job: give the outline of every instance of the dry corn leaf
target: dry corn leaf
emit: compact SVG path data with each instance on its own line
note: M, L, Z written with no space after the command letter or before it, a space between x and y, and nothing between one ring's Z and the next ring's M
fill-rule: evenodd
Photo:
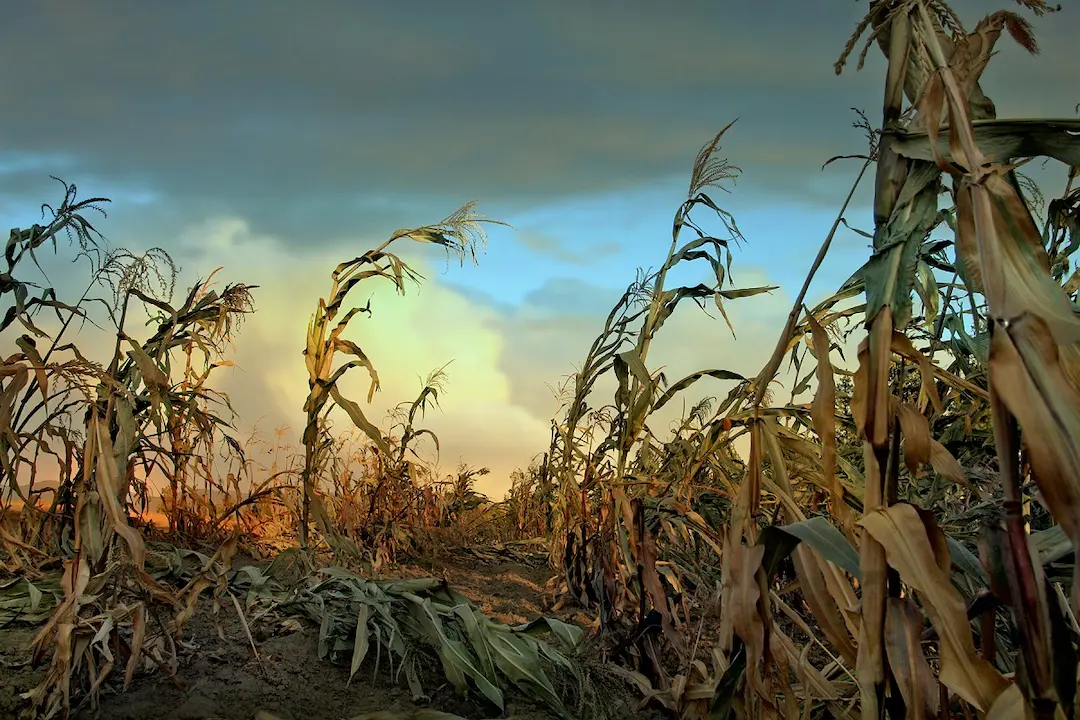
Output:
M933 438L927 418L915 408L906 404L898 404L898 415L904 440L904 460L909 472L917 476L919 467L927 464L931 465L938 474L959 484L973 492L977 493L957 460L940 442Z
M16 344L23 350L27 357L31 362L43 401L48 402L48 391L50 374L33 340L28 335L23 335L16 340Z
M836 393L832 367L830 359L830 342L829 337L813 315L807 312L807 318L817 359L817 373L818 387L811 405L811 414L815 430L821 441L820 463L824 474L824 483L830 494L830 509L847 533L851 533L854 520L851 510L844 500L844 489L837 476L836 469L837 442L836 437Z
M1034 716L1019 687L1015 684L1009 686L995 701L987 713L985 720L1034 720Z
M799 646L775 624L769 637L773 647L774 655L782 656L806 687L808 693L813 690L813 696L820 699L832 700L841 699L841 693L831 681L817 668L810 661L808 655L813 644L809 643ZM814 637L814 630L809 627L796 612L781 601L775 594L771 594L771 599L797 627L809 636Z
M725 547L725 553L731 555L730 597L725 604L724 613L730 620L733 630L743 642L747 653L747 668L748 678L758 675L757 665L763 656L765 648L765 629L757 606L761 596L757 576L765 550L763 545L748 546L741 543L733 543Z
M893 334L891 345L891 349L900 356L918 363L922 383L921 390L932 404L935 412L941 414L944 410L934 377L935 370L933 365L928 358L916 349L908 337L898 332ZM921 402L920 407L924 406Z
M684 644L681 637L673 624L673 618L666 593L657 570L658 551L655 540L646 526L643 533L642 554L638 562L641 570L645 591L653 608L661 614L663 633L676 649L682 650Z
M329 393L340 407L346 411L353 423L369 437L384 454L388 456L392 455L389 444L379 429L367 419L359 405L355 402L343 396L335 386L329 386Z
M123 686L126 693L129 688L143 651L143 643L145 638L146 620L145 605L139 602L135 609L132 638L130 642L131 653L126 666Z
M990 378L994 388L1008 409L1020 423L1036 481L1043 499L1076 547L1080 538L1080 396L1067 380L1059 363L1059 356L1048 327L1038 316L1026 315L995 329L991 339ZM1074 583L1074 608L1076 594L1080 589L1080 584Z
M918 592L938 634L941 648L940 681L982 712L988 711L996 699L1011 683L976 652L964 600L951 582L949 571L951 560L945 539L931 517L922 516L914 506L904 503L868 512L860 524L884 547L889 565L898 571L903 581Z
M857 678L862 690L864 709L876 698L876 687L885 680L885 658L883 640L888 567L884 548L863 525L860 546L860 565L862 593L860 607L860 623L857 650ZM863 516L882 507L884 503L882 470L871 443L864 440L863 445L867 481Z
M857 658L856 643L843 619L842 604L846 599L836 597L830 590L826 582L823 567L829 562L824 560L813 550L801 543L793 552L793 558L804 598L812 613L819 629L833 647L847 663L854 665Z
M938 684L922 649L921 640L923 618L917 606L910 598L888 598L885 628L887 654L893 676L899 687L910 718L921 719L928 716L935 717L938 713Z
M1045 120L1041 119L979 119L971 123L975 140L984 155L998 162L1007 163L1019 158L1044 156L1054 158L1070 166L1080 166L1080 144L1075 140L1080 130L1080 120L1074 119ZM929 132L913 132L899 135L893 146L894 151L908 158L929 161L935 161L935 153L947 161L953 161L948 138L939 136L932 150Z
M1003 319L1016 318L1026 312L1037 313L1047 324L1056 342L1063 345L1080 341L1080 321L1062 290L1049 274L1049 262L1041 237L1028 207L1007 176L1013 170L1010 166L990 163L977 144L961 82L946 63L926 8L920 2L921 28L934 62L941 69L932 82L925 105L919 108L929 116L927 129L932 145L935 149L940 132L940 98L946 100L950 121L949 149L958 165L949 163L940 155L936 158L940 167L956 176L957 244L970 271L977 268L992 316ZM1002 163L1004 159L995 157L994 162Z
M967 476L959 462L938 440L931 438L930 464L938 474L959 484L970 490L975 498L979 499L980 495Z
M898 415L904 442L904 461L908 470L912 475L916 475L920 466L929 463L931 452L931 431L926 417L915 408L907 404L898 404Z
M759 511L762 486L763 444L763 421L756 418L749 421L750 437L750 463L744 485L745 496L748 502L748 516L756 517ZM738 534L733 537L736 542L740 541L742 536L742 529L741 524L738 528ZM740 491L740 498L744 493Z
M121 481L120 472L117 466L107 428L101 418L93 417L88 424L88 437L92 437L95 444L97 461L95 478L100 490L99 497L106 514L114 530L125 542L129 549L132 561L136 569L142 569L145 565L145 545L140 534L128 524L126 514L120 505L118 494Z

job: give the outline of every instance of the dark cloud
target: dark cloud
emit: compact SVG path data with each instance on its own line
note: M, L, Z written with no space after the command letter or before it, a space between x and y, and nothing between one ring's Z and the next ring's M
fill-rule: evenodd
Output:
M866 4L779 1L767 4L703 2L509 3L489 0L383 3L323 2L302 6L281 0L252 3L149 3L40 0L7 8L0 36L0 76L8 109L0 123L0 194L37 202L42 184L27 180L56 172L89 188L88 177L110 187L149 192L186 213L229 212L292 243L326 243L349 232L337 226L351 217L369 224L356 198L382 194L414 209L477 198L506 207L584 193L614 190L686 173L693 154L717 129L738 115L741 119L724 145L729 158L745 169L745 192L835 201L830 179L817 171L829 155L860 150L862 137L850 127L852 105L874 112L880 101L880 63L875 49L869 69L835 78L830 67ZM1006 66L989 87L1013 97L1022 114L1065 113L1080 96L1062 98L1074 81L1076 9L1036 24L1047 57L1029 62L1007 41L990 71Z

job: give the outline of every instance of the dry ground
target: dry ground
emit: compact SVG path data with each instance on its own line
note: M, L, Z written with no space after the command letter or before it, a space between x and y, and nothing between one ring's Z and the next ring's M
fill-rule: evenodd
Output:
M256 631L257 659L235 614L223 607L219 617L224 639L219 636L209 602L205 600L183 634L189 647L184 651L181 668L173 679L159 672L137 678L126 694L115 685L105 689L97 714L84 707L75 717L82 719L132 720L150 718L165 720L251 720L261 710L284 720L345 719L364 712L417 710L403 681L395 686L383 671L373 680L371 663L367 661L350 684L348 670L317 659L318 628L310 627L285 635L263 638ZM544 585L550 576L549 570L511 562L491 564L461 557L452 561L400 567L393 574L442 577L500 623L523 623L544 613ZM33 686L45 671L24 665L35 629L21 626L0 629L0 718L18 718L19 694ZM433 667L423 675L424 688L432 695L427 707L472 718L484 718L494 714L459 696L442 680L441 669ZM514 692L508 693L507 716L530 720L550 717L544 710ZM657 713L634 710L636 699L629 698L625 718L659 718Z

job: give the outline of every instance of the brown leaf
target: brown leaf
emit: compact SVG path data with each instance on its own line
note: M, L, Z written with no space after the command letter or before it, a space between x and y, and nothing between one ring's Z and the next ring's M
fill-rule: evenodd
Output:
M645 527L642 555L639 561L642 571L645 589L651 604L661 615L663 633L674 647L681 650L684 644L681 637L674 626L673 619L667 596L656 568L658 553L655 541L650 531Z
M1027 204L1017 191L1011 175L1013 166L990 163L977 144L964 86L950 68L926 7L920 4L917 9L921 17L920 29L932 62L938 69L949 111L950 123L949 149L961 167L949 166L944 167L957 178L956 202L958 225L958 249L966 256L965 265L978 265L991 316L1000 319L1017 318L1025 312L1037 314L1046 322L1056 342L1065 345L1080 341L1080 321L1063 291L1049 274L1049 263L1041 236ZM937 128L928 126L933 146L937 143Z
M945 172L949 172L949 164L943 154L938 151L938 140L945 111L945 89L941 76L933 73L927 80L916 103L918 110L914 129L926 131L928 137L932 158L941 170Z
M929 424L925 416L915 408L907 404L899 404L898 413L901 429L904 440L904 459L906 467L912 475L916 475L920 466L930 462L932 439Z
M956 458L936 439L930 438L930 464L938 474L963 486L972 492L975 497L979 497L978 491L972 484Z
M392 455L389 444L379 429L367 419L359 405L350 399L344 397L339 391L335 385L330 385L329 393L339 407L345 410L355 425L367 435L386 456Z
M1070 300L1049 274L1049 261L1038 229L1024 200L1019 197L1005 174L1007 167L995 167L965 186L970 194L986 296L991 315L1003 319L1017 318L1026 311L1039 315L1048 326L1056 343L1065 345L1080 341L1080 319L1073 310Z
M938 441L932 437L929 423L925 416L912 406L905 404L898 404L898 415L904 440L904 460L909 472L916 476L920 466L930 464L938 474L961 485L977 494L977 492L954 456Z
M982 712L987 712L1000 694L1010 686L1010 682L976 651L964 601L952 583L949 574L950 561L944 537L931 516L921 515L915 507L904 502L889 507L870 511L860 523L885 549L888 563L900 573L901 580L918 592L939 638L941 656L940 681Z
M892 598L888 600L885 626L886 648L891 670L903 697L909 718L919 719L938 715L938 684L922 649L921 638L923 619L917 606L910 598Z
M860 342L857 353L858 364L853 376L853 390L850 405L852 416L856 429L861 432L866 423L868 407L869 369L869 340L865 339Z
M26 353L27 358L31 360L42 398L47 403L48 397L49 375L45 366L45 363L33 341L28 336L24 335L16 340L16 344Z
M1069 383L1059 362L1058 351L1046 323L1039 317L1026 314L1003 326L996 326L991 335L990 364L990 380L997 394L1020 424L1035 478L1044 502L1076 547L1080 538L1080 395ZM1080 590L1080 583L1074 583L1074 599Z
M935 382L935 368L928 358L917 350L908 337L898 332L894 332L891 345L893 351L902 357L916 362L919 366L922 383L921 390L933 405L935 412L940 413L945 412ZM920 402L920 407L924 406Z
M158 365L134 339L128 337L128 341L132 348L129 354L136 364L142 377L143 383L146 387L155 406L160 402L164 392L168 390L169 384L168 376L161 369Z
M145 607L143 603L139 603L135 609L133 621L133 634L130 643L131 652L126 666L124 678L124 692L128 690L141 657L146 628Z
M758 676L758 665L765 651L765 627L758 609L758 603L761 597L757 574L764 556L765 545L746 546L740 543L726 548L725 552L733 551L730 582L732 586L732 592L724 612L730 614L733 629L745 645L747 656L747 678L753 682Z
M986 156L998 162L1007 163L1023 157L1042 156L1056 159L1069 166L1080 166L1080 145L1076 142L1074 133L1080 130L1080 119L980 119L972 123L975 140ZM899 154L911 159L934 161L934 150L948 160L953 160L948 148L948 138L938 138L935 145L931 146L929 134L921 132L910 132L899 136L892 148Z
M830 342L827 334L812 313L807 312L807 321L811 330L811 335L818 362L816 371L818 383L817 391L811 405L811 414L815 430L821 440L821 465L824 476L824 482L830 493L830 508L834 517L838 519L846 531L850 532L854 519L850 509L844 500L844 489L836 473L837 442L836 437L836 394L833 370L830 359Z
M1026 701L1020 688L1014 684L1005 690L995 701L986 715L986 720L1034 720L1034 714Z
M831 700L839 699L840 695L837 689L824 674L810 663L807 655L813 644L808 643L800 647L784 632L775 625L770 633L770 642L774 655L780 660L785 661L803 683L807 697ZM773 595L771 599L774 604L779 606L787 617L806 634L815 633L793 610Z
M869 333L868 358L866 424L863 430L863 436L876 448L884 447L887 443L891 426L891 416L889 398L889 382L888 375L891 362L891 350L893 331L892 309L886 305L873 320Z
M858 646L857 679L863 690L864 701L885 678L885 662L883 641L885 608L887 596L887 567L885 550L864 525L866 514L881 508L884 503L881 467L870 443L865 440L863 444L867 479L864 518L858 525L863 525L860 546L860 565L862 593Z
M792 555L804 599L811 611L818 627L830 644L848 664L855 664L857 657L857 651L854 639L844 621L841 608L846 604L847 598L833 594L829 589L825 575L825 565L832 564L803 543L799 543Z
M141 535L128 524L127 517L121 506L118 491L122 481L106 426L103 420L94 416L88 424L88 435L93 437L97 460L95 479L98 483L100 500L113 529L127 543L134 566L140 570L145 567L145 546Z
M749 516L756 517L759 511L762 482L763 450L763 421L756 418L749 422L750 428L750 461L745 482L747 487L745 489ZM741 540L741 536L735 537L736 541Z

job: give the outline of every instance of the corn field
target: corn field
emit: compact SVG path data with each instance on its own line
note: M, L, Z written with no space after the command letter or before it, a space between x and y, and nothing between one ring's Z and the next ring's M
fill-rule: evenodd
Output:
M722 128L693 159L686 198L675 211L667 255L630 282L562 388L548 446L512 475L505 499L496 502L475 490L488 468L463 465L446 475L417 450L440 441L424 420L452 385L450 368L438 368L382 422L364 411L380 388L378 365L394 359L368 356L356 318L379 310L355 299L387 281L402 295L425 280L403 257L427 244L474 263L491 224L471 202L438 223L397 231L384 243L336 266L297 346L309 371L300 445L258 435L242 438L228 396L212 387L263 288L205 278L176 300L177 268L165 248L138 254L109 248L93 223L106 198L78 199L73 184L40 224L11 231L0 292L8 302L0 329L15 341L0 370L0 627L33 627L28 663L41 670L19 699L22 718L80 717L153 676L174 677L187 657L185 635L201 613L234 616L256 660L267 628L306 628L318 638L315 660L403 686L420 709L445 685L470 704L454 708L471 717L511 717L523 697L546 718L1020 718L1065 720L1077 717L1080 594L1074 552L1080 539L1080 270L1080 119L1002 119L980 85L1000 41L1037 53L1037 25L1057 10L1041 0L1022 0L967 29L944 0L874 0L834 66L839 76L858 47L858 66L876 48L886 59L880 118L859 114L868 147L829 162L851 168L853 184L804 279L766 365L751 377L715 365L674 380L650 365L650 352L673 313L713 309L734 334L726 308L778 288L733 286L730 271L745 236L717 199L742 171L724 158L721 143L738 146L738 123ZM448 556L547 569L541 610L523 623L502 622L445 580L401 574L416 559ZM874 181L870 257L829 298L809 306L810 289L861 184ZM64 238L91 270L84 293L21 281L37 256ZM692 406L668 433L657 413L689 390L715 385L725 390ZM116 335L109 357L93 357L78 329L95 320ZM1022 172L1032 160L1055 162L1063 187L1040 188ZM691 263L710 267L710 281L681 287L669 279ZM339 716L454 718L440 709L358 715L343 707ZM347 398L341 380L359 373L369 382L365 399ZM131 323L135 306L152 318L146 330ZM145 520L156 503L165 523Z

